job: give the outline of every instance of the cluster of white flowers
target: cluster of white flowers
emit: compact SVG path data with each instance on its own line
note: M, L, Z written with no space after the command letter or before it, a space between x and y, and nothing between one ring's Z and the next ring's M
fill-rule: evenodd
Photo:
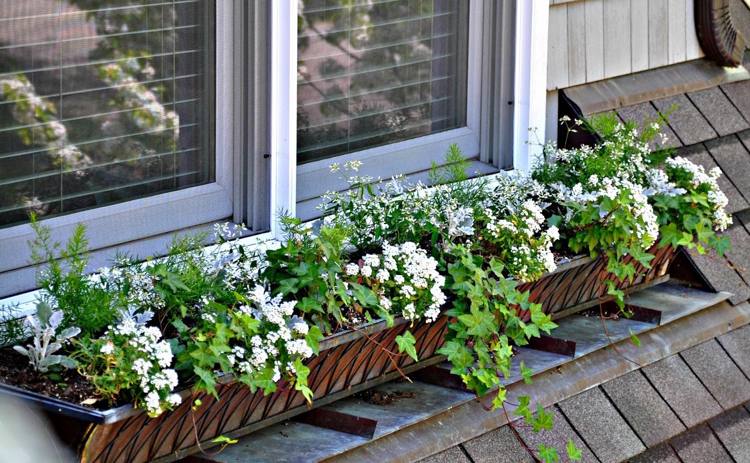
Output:
M117 90L118 95L122 100L124 107L131 110L131 117L136 126L143 130L147 130L158 135L168 130L172 131L172 137L175 142L179 137L179 117L176 112L166 109L157 96L154 90L150 89L138 80L136 76L141 75L147 76L153 72L153 67L144 60L143 64L139 59L131 57L122 61L109 63L100 67L100 75L103 81Z
M684 195L687 191L683 188L677 187L675 183L670 181L668 176L663 170L650 168L652 169L647 169L645 173L649 187L643 192L648 196L656 195L677 196Z
M724 230L733 223L731 216L727 214L725 209L728 204L728 199L718 185L717 180L721 175L721 171L718 167L714 167L706 174L704 167L694 163L683 157L677 156L666 161L667 169L677 170L689 175L692 186L696 188L705 187L708 189L707 198L713 210L713 219L714 227L719 230Z
M56 164L62 167L72 169L79 169L92 165L92 160L75 145L70 143L66 127L54 116L55 108L53 104L37 95L34 87L24 75L0 79L0 98L13 103L12 114L19 124L27 127L19 130L28 132L28 136L24 137L29 143L44 144L48 153L52 156Z
M134 351L137 356L132 362L132 371L138 376L140 391L143 396L143 403L150 416L158 416L166 409L175 407L181 403L181 396L173 392L178 385L178 377L176 371L172 369L173 355L169 343L162 339L162 334L158 327L146 325L153 315L149 312L123 312L120 320L116 326L110 327L104 336L105 341L100 350L101 354L108 356L116 355L117 348Z
M630 216L635 219L635 238L642 243L644 248L650 247L658 238L659 228L657 216L648 200L645 189L639 184L624 178L613 178L607 177L600 179L596 175L592 175L586 184L578 183L571 188L560 183L556 183L550 186L557 200L570 206L583 207L599 207L600 218L606 222L609 213L600 206L605 199L614 200L620 197L623 201L621 207L627 208ZM565 220L570 220L575 210L569 206Z
M264 333L253 335L248 346L235 346L228 357L230 364L244 374L249 374L267 367L273 368L273 381L278 381L283 371L293 372L291 362L284 366L280 359L280 353L284 351L292 358L306 359L311 357L314 353L305 338L309 330L307 323L300 317L293 315L296 301L284 301L280 295L273 297L267 292L263 286L258 285L248 295L248 299L252 302L252 306L244 305L240 306L238 310L264 323Z
M543 230L543 226L546 220L540 205L533 200L527 199L516 206L505 204L489 207L485 211L486 222L485 227L490 241L511 247L505 252L500 251L506 267L513 276L521 281L528 281L540 277L539 272L553 272L557 267L552 249L553 243L559 239L559 230L555 225Z
M443 289L446 278L437 271L438 262L411 241L398 245L383 244L382 255L369 254L364 256L359 263L350 263L345 268L345 273L352 277L360 276L370 280L370 286L377 292L381 308L400 315L409 320L414 321L423 317L429 322L435 321L440 313L440 308L447 302Z

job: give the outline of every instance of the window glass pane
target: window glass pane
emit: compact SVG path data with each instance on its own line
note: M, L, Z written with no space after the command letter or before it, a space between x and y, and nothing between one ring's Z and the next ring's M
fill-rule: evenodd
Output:
M466 114L466 80L468 32L468 0L302 0L300 4L298 40L298 92L297 125L298 162L303 163L464 126Z
M0 2L0 227L26 222L30 211L47 217L207 183L213 180L213 156L208 123L213 105L210 72L206 72L213 60L213 39L209 24L213 2L206 0L4 0Z

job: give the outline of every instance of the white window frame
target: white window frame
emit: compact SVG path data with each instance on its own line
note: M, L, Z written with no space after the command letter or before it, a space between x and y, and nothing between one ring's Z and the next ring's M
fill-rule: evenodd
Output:
M233 210L232 168L233 132L231 116L234 99L233 94L232 68L235 64L232 51L232 4L228 1L215 2L216 37L215 42L216 57L215 88L215 181L207 184L67 214L43 220L43 224L51 229L53 239L60 241L69 237L80 222L87 227L87 236L96 261L103 263L117 250L127 250L127 243L139 242L134 246L140 256L162 253L169 239L152 239L160 235L168 234L231 217ZM30 265L30 254L28 243L35 236L29 223L0 229L0 297L33 287L33 269Z

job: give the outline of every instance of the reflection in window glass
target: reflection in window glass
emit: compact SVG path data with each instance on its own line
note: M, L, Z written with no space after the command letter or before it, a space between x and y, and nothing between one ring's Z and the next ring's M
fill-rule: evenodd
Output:
M467 60L468 0L301 0L298 22L298 91L297 128L298 162L303 163L464 126L466 113L466 76Z
M0 227L27 221L30 211L46 217L211 182L213 155L208 142L207 117L212 107L210 83L205 75L206 64L212 55L210 33L204 25L210 13L207 0L161 2L137 0L3 0L0 4Z

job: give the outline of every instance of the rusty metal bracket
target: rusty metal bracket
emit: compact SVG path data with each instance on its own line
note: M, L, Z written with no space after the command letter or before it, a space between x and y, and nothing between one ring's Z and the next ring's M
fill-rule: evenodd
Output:
M605 315L619 315L623 312L631 314L628 316L622 316L622 318L627 318L631 320L653 324L657 326L661 324L662 312L658 310L654 309L626 303L624 311L621 311L614 301L610 301L602 305L601 309Z
M411 374L411 377L421 382L456 390L470 392L460 377L451 373L449 369L440 365L434 365L422 369Z
M531 338L528 345L523 347L525 347L536 350L542 351L573 357L575 356L576 348L576 342L571 340L563 339L546 335L542 335L538 338Z
M633 305L626 305L626 311L628 311L632 314L629 318L633 320L659 325L661 324L662 312L657 310L637 306Z
M371 439L373 438L378 421L363 417L340 412L329 408L318 408L296 416L292 420L298 422L359 436Z

